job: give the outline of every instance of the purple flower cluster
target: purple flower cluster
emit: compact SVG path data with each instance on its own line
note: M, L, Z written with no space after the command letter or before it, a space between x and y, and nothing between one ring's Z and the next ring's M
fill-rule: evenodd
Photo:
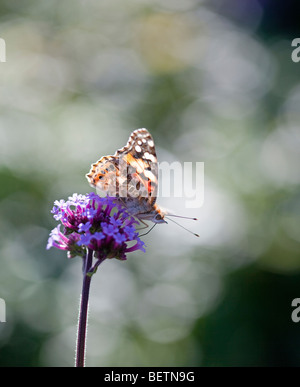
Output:
M85 256L88 249L93 250L95 258L102 260L106 258L116 258L122 260L126 260L126 253L134 251L139 249L145 252L144 243L140 239L134 225L138 222L127 212L125 208L115 202L115 198L107 197L100 197L94 193L90 193L86 195L74 194L67 201L61 200L56 200L52 211L54 219L61 222L57 227L52 230L48 240L47 249L54 247L68 251L68 257ZM131 247L128 246L128 242L133 243Z

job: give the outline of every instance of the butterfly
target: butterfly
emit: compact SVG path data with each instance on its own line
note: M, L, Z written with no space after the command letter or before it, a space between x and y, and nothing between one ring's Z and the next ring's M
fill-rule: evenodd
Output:
M133 131L126 145L122 148L116 151L113 156L105 156L92 165L90 171L86 176L90 185L111 196L115 196L127 209L133 216L140 220L149 220L155 223L167 223L164 219L165 212L156 204L158 185L158 167L154 141L151 135L147 129L143 128Z
M156 223L167 223L164 215L175 216L160 208L156 202L158 190L158 166L154 140L148 130L144 128L133 130L126 145L122 148L117 150L114 155L104 156L91 166L90 170L86 177L90 185L99 191L105 193L109 196L116 197L119 202L126 207L129 213L147 226L149 226L142 221L147 220Z

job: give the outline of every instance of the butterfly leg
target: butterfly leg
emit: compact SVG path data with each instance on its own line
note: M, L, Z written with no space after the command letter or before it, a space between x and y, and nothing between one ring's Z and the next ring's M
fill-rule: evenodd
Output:
M152 230L156 225L158 223L154 223L154 225L145 233L141 235L139 235L139 237L147 235L149 233L151 232L149 231L153 231Z
M139 219L139 222L143 224L145 226L138 229L136 230L139 231L149 227L149 225L143 221L144 220Z
M141 219L139 219L140 223L143 223L144 225L145 226L137 230L138 231L139 231L144 229L150 226ZM155 227L157 223L153 223L155 224L145 233L141 235L138 236L141 237L146 235L151 232L154 227Z

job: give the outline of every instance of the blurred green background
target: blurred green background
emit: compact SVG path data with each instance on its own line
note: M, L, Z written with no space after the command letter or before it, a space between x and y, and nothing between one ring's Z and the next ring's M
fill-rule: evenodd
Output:
M0 63L0 296L6 303L6 323L0 323L0 366L73 366L79 296L81 289L81 260L68 260L64 251L45 249L49 232L56 224L50 213L54 200L91 191L84 176L92 162L124 145L133 129L146 126L154 136L159 161L203 161L205 165L205 203L200 209L185 209L182 200L162 198L158 202L179 214L199 217L199 223L182 220L181 224L200 234L198 239L173 224L158 226L145 238L147 253L131 253L127 262L106 261L92 279L87 350L87 366L300 366L300 325L291 320L292 300L300 296L299 170L300 156L299 108L300 104L300 64L291 60L291 40L300 37L299 10L292 1L278 2L264 0L224 1L175 0L55 1L2 1L0 5L0 37L6 41L6 63Z

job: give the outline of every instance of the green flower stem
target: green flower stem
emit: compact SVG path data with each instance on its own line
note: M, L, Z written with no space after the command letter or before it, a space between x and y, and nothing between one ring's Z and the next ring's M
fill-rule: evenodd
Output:
M76 349L76 356L75 367L84 367L85 357L86 336L87 318L88 305L90 286L91 280L92 274L91 276L90 270L92 266L93 256L93 250L89 249L86 255L84 264L83 269L83 281L81 298L78 322L77 342Z

